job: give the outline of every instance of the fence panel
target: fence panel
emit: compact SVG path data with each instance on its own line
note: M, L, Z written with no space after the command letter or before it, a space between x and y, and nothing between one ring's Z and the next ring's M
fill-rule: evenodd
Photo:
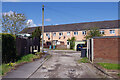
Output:
M24 55L32 53L33 54L36 52L40 52L40 39L38 38L32 38L34 39L30 38L26 38L28 39L24 38L16 37L16 43L17 55L21 56Z

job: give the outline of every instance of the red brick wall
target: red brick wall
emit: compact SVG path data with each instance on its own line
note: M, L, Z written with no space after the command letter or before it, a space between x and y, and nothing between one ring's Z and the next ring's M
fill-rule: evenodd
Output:
M118 45L120 45L120 38L95 38L94 41L94 62L105 62L118 63L119 60L120 62L119 58L120 60L120 55L118 55L118 51L119 47Z

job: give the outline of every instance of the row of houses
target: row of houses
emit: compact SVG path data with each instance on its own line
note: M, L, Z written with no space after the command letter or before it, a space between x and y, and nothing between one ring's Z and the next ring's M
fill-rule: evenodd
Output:
M101 21L93 22L79 23L71 24L55 25L45 26L44 29L44 44L48 44L48 45L52 43L53 45L57 45L59 49L60 48L70 48L70 43L67 41L69 37L70 38L75 37L76 39L75 45L74 49L76 50L77 45L81 44L85 44L86 39L84 38L89 30L94 27L100 28L99 29L100 33L104 35L101 37L94 37L88 40L87 41L87 55L88 59L92 62L103 62L118 63L120 62L120 58L119 54L120 52L119 48L120 42L120 26L119 22L120 20L112 20L110 21ZM37 27L30 27L22 30L19 34L20 35L25 35L27 36L32 34L36 28ZM38 27L42 28L39 26L38 26Z
M102 36L120 36L120 31L119 24L120 26L119 22L120 20L113 20L109 21L105 21L89 22L79 23L69 24L55 25L45 26L44 29L44 43L46 44L50 44L52 43L54 45L61 45L63 46L59 48L70 48L70 43L67 41L69 37L70 38L75 37L76 39L76 44L74 49L76 50L77 45L81 43L81 44L85 44L85 38L84 38L87 33L91 28L95 27L99 28L101 34L105 34ZM30 28L26 28L21 31L20 34L32 34L32 32L37 28L35 27L28 27ZM39 25L38 27L40 27Z

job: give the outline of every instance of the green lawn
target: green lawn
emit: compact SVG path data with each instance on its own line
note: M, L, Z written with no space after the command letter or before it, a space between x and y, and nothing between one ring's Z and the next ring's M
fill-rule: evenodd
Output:
M85 57L79 60L78 59L78 63L89 63L89 62L88 58Z
M116 64L108 63L96 63L103 67L107 69L116 70L120 70L120 64Z

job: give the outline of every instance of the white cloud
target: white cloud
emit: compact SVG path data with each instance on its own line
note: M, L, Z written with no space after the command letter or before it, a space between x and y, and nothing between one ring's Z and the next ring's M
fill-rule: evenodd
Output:
M33 27L37 26L36 23L35 25L32 19L29 19L27 22L28 27Z
M50 22L52 20L48 18L49 19L45 19L45 21Z
M3 13L0 13L0 17L2 14Z
M56 24L54 25L58 25L60 24Z
M42 26L42 24L38 24L38 26Z
M4 12L1 14L5 15L9 15L7 16L13 15L14 12L12 11L8 11L10 12Z

